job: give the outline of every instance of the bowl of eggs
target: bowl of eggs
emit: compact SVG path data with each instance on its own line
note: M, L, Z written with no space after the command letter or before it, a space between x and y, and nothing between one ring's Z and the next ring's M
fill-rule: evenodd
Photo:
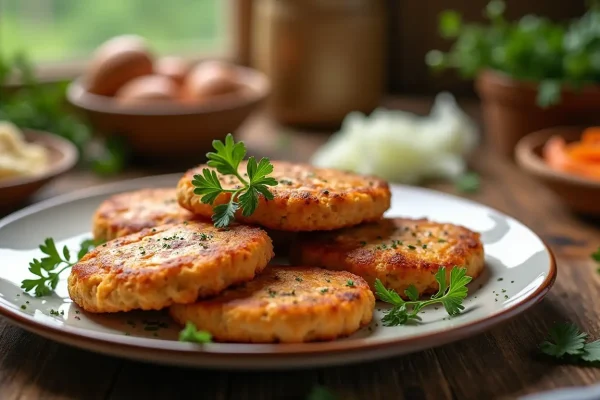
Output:
M227 133L235 131L251 113L264 101L270 90L269 79L259 71L218 60L204 61L194 64L180 57L154 57L149 45L142 37L131 35L114 37L101 45L94 53L85 74L71 83L67 91L67 97L70 103L84 113L96 131L101 135L120 135L124 137L134 155L152 159L181 159L196 156L211 148L213 139L223 139Z

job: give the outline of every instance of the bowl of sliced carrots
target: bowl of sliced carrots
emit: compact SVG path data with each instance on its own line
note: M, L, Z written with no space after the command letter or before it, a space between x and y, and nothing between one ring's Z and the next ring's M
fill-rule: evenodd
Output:
M519 166L527 172L542 182L550 189L569 207L574 211L588 215L600 216L600 126L598 127L558 127L546 129L531 133L520 140L515 148L515 157Z

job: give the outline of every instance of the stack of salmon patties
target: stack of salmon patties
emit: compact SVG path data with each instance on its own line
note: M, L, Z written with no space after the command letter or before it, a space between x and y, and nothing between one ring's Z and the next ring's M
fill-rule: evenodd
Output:
M434 274L442 267L465 266L469 276L476 277L483 268L483 248L478 234L460 226L436 223L423 219L383 218L391 203L391 192L387 183L379 178L274 160L272 176L278 185L268 187L273 199L258 195L258 206L250 216L238 210L235 216L236 222L224 228L216 228L211 221L215 206L230 202L231 189L239 189L239 182L229 176L216 174L224 191L210 204L202 203L202 195L196 194L192 179L210 166L201 165L185 173L175 188L150 189L113 196L102 204L94 217L94 232L96 240L109 240L86 255L73 267L69 280L69 293L75 302L90 313L167 309L174 320L183 325L190 323L211 333L215 340L226 342L302 342L333 339L351 334L371 322L375 303L373 288L376 278L402 295L409 285L414 285L422 295L436 291ZM290 265L273 265L274 250L272 238L286 238ZM246 162L241 162L238 172L242 177L246 172Z

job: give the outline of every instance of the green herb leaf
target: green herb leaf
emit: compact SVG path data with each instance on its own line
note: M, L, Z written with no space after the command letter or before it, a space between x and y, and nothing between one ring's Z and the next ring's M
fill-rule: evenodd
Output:
M404 292L408 298L412 301L417 301L419 297L418 291L416 287L415 286L411 284Z
M238 198L242 211L243 216L247 217L253 214L256 209L258 205L259 199L259 193L257 189L253 186L249 186L245 192L241 194Z
M391 304L395 306L403 305L404 301L400 296L393 290L385 288L382 282L378 279L376 279L374 284L376 291L375 293L379 299L383 301Z
M440 267L435 275L435 278L439 286L438 292L432 296L432 299L437 299L444 295L447 289L446 276L446 268L444 267Z
M591 254L591 258L595 261L599 263L600 263L600 246L595 252Z
M600 362L600 339L592 342L584 344L583 353L581 357L584 361L593 362Z
M485 13L487 17L491 20L494 20L502 16L505 10L505 5L504 1L500 0L491 0L487 5L485 9Z
M196 326L192 323L188 321L186 324L184 329L180 332L179 337L179 341L186 342L201 343L199 344L210 343L212 340L212 336L209 332L197 330Z
M439 24L441 36L445 38L454 38L458 36L460 32L462 21L461 15L457 12L452 10L442 12L440 16Z
M223 189L215 171L208 169L203 169L200 174L193 175L192 185L195 187L194 194L201 195L201 199L202 203L212 205L218 196L223 193Z
M216 153L212 152L207 153L208 163L209 166L215 168L220 173L224 175L237 175L240 162L244 159L246 152L245 144L242 142L235 143L231 133L226 136L224 143L219 140L213 140L213 147L216 151Z
M96 247L104 243L102 241L91 239L87 239L83 241L82 241L80 245L80 248L77 254L77 259L80 260L84 256L90 251Z
M544 108L560 103L561 86L560 82L553 80L542 80L539 85L537 97L537 104Z
M453 316L459 314L465 307L461 304L468 294L468 290L466 286L473 278L466 276L466 268L458 268L454 267L451 272L449 287L445 295L438 298L441 301L449 315Z
M457 191L465 193L474 193L478 191L480 187L480 179L478 174L474 172L468 172L459 177L455 183L456 189Z
M214 213L212 217L212 222L213 220L215 226L221 228L228 226L234 219L235 213L239 208L238 203L231 201L229 203L218 205L213 208Z
M540 346L542 352L548 355L555 357L560 358L567 354L570 355L579 355L583 353L584 349L584 344L587 334L579 331L578 327L571 323L556 324L550 331L548 340L543 342ZM592 349L594 351L596 344Z

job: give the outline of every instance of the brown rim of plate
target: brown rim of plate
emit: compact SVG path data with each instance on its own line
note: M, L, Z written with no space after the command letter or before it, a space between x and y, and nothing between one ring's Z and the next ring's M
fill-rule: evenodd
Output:
M567 143L580 138L582 132L585 127L564 126L544 129L530 133L521 139L517 144L515 150L515 158L520 167L532 173L557 181L559 180L565 182L600 189L600 182L573 174L553 169L545 162L540 153L542 148L549 139L553 136L559 136L565 139Z
M364 344L362 339L296 344L258 344L214 343L206 344L201 347L192 344L175 341L158 341L154 339L112 335L110 339L102 338L108 334L98 333L77 327L74 332L48 324L44 324L26 316L20 311L6 307L0 303L0 315L10 320L19 326L46 338L87 350L93 347L97 352L126 357L134 351L138 359L147 358L149 349L155 354L185 357L192 365L201 355L203 359L214 358L235 358L246 357L250 359L257 357L265 359L274 359L281 356L325 356L335 354L345 354L358 353L370 350L378 350L403 345L410 346L420 342L428 342L421 349L434 347L462 339L487 330L515 316L537 304L546 294L554 283L557 273L555 256L549 247L534 231L527 227L542 243L550 256L550 267L548 275L539 287L529 296L492 316L441 332L437 332L401 339L391 339L376 343ZM0 229L5 226L21 218L65 203L103 194L108 195L130 189L133 183L143 183L162 178L176 181L182 174L166 174L117 182L79 190L38 203L0 219ZM464 201L488 208L487 206L463 199ZM509 218L515 219L505 213L501 213ZM455 197L444 193L440 193L446 196Z
M11 178L0 181L0 189L2 189L24 185L37 181L40 181L61 175L71 169L77 163L78 157L78 152L76 148L72 143L65 139L56 135L46 132L27 129L22 130L28 142L33 142L39 144L56 153L60 154L60 158L49 164L47 169L44 173L28 176Z

